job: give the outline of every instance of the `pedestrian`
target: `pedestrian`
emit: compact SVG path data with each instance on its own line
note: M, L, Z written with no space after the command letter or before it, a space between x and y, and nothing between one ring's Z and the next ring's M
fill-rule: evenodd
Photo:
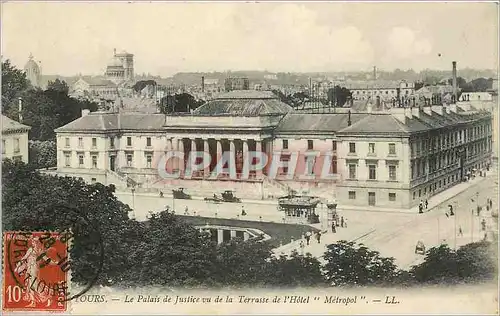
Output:
M305 237L307 245L309 245L311 236L311 232L308 231L305 235Z
M247 214L244 208L244 206L242 206L241 216L242 214L242 216L246 216Z
M463 231L461 226L459 226L459 230L458 234L459 236L463 236Z
M316 238L318 243L322 242L321 241L321 233L319 230L316 234Z
M419 205L419 212L420 214L423 213L423 206L421 202Z
M483 219L481 222L482 230L485 231L486 231L486 222L484 218Z
M341 219L340 223L341 221L341 227L344 227L344 219L342 215Z
M448 212L445 212L446 217L449 218L449 216Z
M480 216L481 207L479 206L477 206L477 216Z
M347 219L345 219L344 222L344 227L347 228Z
M332 233L336 233L336 226L335 221L332 225Z
M491 209L492 209L492 205L493 205L491 198L489 202L490 208Z
M164 195L162 191L160 191L159 194L162 199Z
M189 214L188 211L188 207L186 206L184 211L184 215L188 215Z
M425 209L428 209L428 201L426 198L425 203Z
M301 240L299 244L300 249L301 251L301 255L303 255L304 249L305 245L304 247L304 242Z

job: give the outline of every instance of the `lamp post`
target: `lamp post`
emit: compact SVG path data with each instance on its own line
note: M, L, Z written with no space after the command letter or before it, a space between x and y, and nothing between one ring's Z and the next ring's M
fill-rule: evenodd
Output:
M132 198L132 219L135 219L135 187L133 187L131 188Z

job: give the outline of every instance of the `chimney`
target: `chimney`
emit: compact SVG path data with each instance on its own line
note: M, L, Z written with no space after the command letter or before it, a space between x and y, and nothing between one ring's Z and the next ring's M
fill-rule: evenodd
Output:
M114 56L116 56L116 48L114 48L113 52L114 50Z
M455 97L455 101L457 98L457 70L456 65L457 67L457 63L458 62L454 61L452 63L452 78L453 92L453 96Z
M18 100L18 119L21 124L23 120L22 111L22 102L23 102L21 97L19 97Z
M205 83L205 79L203 75L201 78L202 91L204 94Z
M347 121L348 126L351 126L352 123L351 118L351 110L349 110L348 113L348 123Z
M82 109L81 112L81 116L83 117L87 116L90 112L90 110L88 109Z
M373 69L373 80L376 80L377 78L376 66L374 66Z

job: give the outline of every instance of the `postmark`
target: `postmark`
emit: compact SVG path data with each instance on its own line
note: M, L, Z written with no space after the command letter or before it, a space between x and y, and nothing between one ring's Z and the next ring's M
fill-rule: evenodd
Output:
M4 258L3 309L13 311L66 311L70 268L71 263L68 250L71 238L71 232L60 233L56 232L4 232Z

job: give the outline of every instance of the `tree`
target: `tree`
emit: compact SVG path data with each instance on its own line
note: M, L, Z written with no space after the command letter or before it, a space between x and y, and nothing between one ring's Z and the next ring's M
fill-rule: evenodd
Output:
M46 141L35 141L29 140L29 160L30 162L36 169L43 168L57 167L57 149L56 142L52 140Z
M201 100L197 101L191 94L185 93L180 93L182 94L168 95L162 98L160 104L160 109L161 113L167 114L172 113L185 113L195 109L202 105L205 102Z
M277 258L273 257L267 265L268 272L266 274L269 284L275 287L283 288L284 287L313 287L326 285L325 279L321 271L321 263L315 258L308 253L305 255L300 255L297 251L293 251L290 257L282 255Z
M63 94L64 95L68 95L69 91L69 88L66 82L63 80L56 79L55 81L49 81L47 86L47 90L51 90L59 92Z
M418 265L411 267L410 272L417 282L423 283L444 284L444 283L453 284L458 283L491 280L496 276L497 268L497 257L498 259L497 247L492 243L485 241L471 243L461 247L457 251L450 249L447 245L443 245L429 249L426 254L425 261Z
M6 61L2 62L2 99L1 99L3 106L8 105L16 100L19 95L24 91L31 87L31 86L26 76L25 72L18 69L9 62L11 61L7 59ZM5 112L3 110L7 108L3 108L1 113Z
M324 255L326 262L324 267L326 278L329 284L336 286L354 285L358 286L390 284L398 277L398 271L393 258L381 257L377 251L372 251L361 244L357 245L354 242L341 241L327 246L327 250Z
M342 107L352 96L352 94L350 90L344 87L341 87L337 85L333 88L329 88L327 92L328 99L328 103L332 102L331 103L332 105Z

